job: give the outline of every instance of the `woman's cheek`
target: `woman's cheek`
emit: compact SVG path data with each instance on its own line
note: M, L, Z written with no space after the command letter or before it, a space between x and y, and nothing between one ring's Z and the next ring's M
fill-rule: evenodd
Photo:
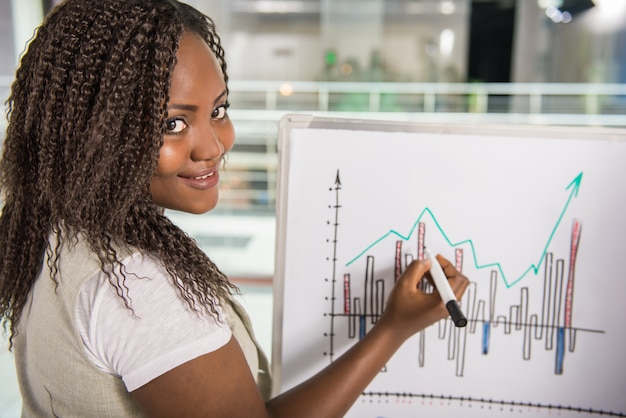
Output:
M166 140L161 148L159 153L159 157L157 165L157 173L161 175L167 174L176 173L182 165L183 159L184 159L182 151L180 148Z

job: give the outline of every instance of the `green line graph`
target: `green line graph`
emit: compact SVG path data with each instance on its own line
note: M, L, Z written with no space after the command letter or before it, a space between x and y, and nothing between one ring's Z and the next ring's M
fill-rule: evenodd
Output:
M406 241L410 239L419 224L426 215L430 216L434 224L445 240L451 247L455 247L467 244L471 250L473 262L476 269L495 268L498 270L507 288L512 286L521 280L532 271L535 274L537 274L556 232L559 227L570 204L573 198L577 197L584 172L580 172L569 184L565 189L570 191L563 208L555 223L554 227L549 235L537 262L529 265L527 269L518 277L514 279L508 279L502 267L500 262L494 262L483 264L479 263L472 239L466 239L456 242L452 242L442 227L433 213L428 207L424 208L407 234L403 234L395 230L390 230L382 236L374 241L356 256L344 265L348 266L355 262L380 242L390 236L396 236Z

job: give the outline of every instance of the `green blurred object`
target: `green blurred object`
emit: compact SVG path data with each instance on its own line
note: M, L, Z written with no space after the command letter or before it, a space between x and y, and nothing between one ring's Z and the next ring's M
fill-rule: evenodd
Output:
M337 55L336 51L332 50L327 50L325 54L325 63L327 68L335 66L337 62Z

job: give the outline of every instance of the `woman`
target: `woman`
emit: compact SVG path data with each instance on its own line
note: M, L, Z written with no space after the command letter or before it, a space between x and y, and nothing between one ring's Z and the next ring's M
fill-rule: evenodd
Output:
M9 100L9 121L0 168L0 185L5 203L0 218L0 311L5 325L9 324L25 416L99 416L324 417L342 416L381 368L407 338L448 314L438 295L421 293L417 285L430 266L429 262L414 262L394 287L383 316L368 335L320 373L286 393L268 400L269 377L265 358L256 345L244 312L230 300L236 289L200 249L197 244L163 215L164 207L197 214L210 211L218 201L219 168L235 137L229 114L225 56L211 20L189 6L173 0L65 0L46 18L21 61ZM458 298L469 283L446 259L439 258Z

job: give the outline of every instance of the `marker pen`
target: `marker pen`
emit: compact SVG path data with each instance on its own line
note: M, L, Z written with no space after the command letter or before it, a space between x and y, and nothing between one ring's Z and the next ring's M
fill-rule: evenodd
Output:
M431 260L431 265L430 272L436 287L453 321L457 327L465 327L468 321L461 310L455 295L441 266L437 260L427 248L424 248L424 255Z

